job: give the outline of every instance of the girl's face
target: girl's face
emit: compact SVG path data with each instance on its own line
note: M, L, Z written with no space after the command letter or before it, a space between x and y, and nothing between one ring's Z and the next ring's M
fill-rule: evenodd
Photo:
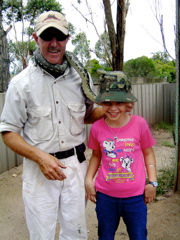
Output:
M101 105L103 109L104 113L109 120L110 121L115 121L120 120L121 117L126 115L126 103L120 102L102 102Z

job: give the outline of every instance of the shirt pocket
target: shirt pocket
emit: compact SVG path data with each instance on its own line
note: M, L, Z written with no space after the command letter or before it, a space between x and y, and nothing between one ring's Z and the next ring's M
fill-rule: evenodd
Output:
M84 130L85 129L84 126L84 119L86 108L87 107L83 104L68 104L68 108L70 113L70 130L72 135L77 135L81 134Z
M42 106L40 107L36 107L32 109L28 109L28 114L29 116L28 121L28 125L26 131L26 133L30 134L30 138L39 142L44 142L51 139L53 134L52 114L52 110L50 106Z

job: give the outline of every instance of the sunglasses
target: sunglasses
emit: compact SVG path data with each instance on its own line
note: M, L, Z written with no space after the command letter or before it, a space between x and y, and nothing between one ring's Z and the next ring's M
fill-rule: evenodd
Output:
M54 33L47 31L45 31L40 34L40 38L45 41L53 41L51 40L55 37L57 41L62 41L67 40L65 39L69 36L68 35L64 35L63 33L59 31Z

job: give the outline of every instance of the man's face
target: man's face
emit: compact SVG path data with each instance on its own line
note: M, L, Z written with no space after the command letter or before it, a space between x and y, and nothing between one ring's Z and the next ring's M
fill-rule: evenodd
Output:
M33 36L37 44L40 48L41 53L43 56L49 63L54 64L61 64L62 62L66 47L66 45L69 39L69 35L67 36L66 36L61 32L58 30L54 28L47 28L39 37L34 33L33 32Z

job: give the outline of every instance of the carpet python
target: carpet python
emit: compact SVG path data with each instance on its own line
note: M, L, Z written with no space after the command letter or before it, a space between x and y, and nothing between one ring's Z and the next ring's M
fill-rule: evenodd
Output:
M96 96L93 92L90 86L90 76L88 72L84 67L82 64L75 55L71 52L67 51L66 52L65 51L66 61L60 65L58 64L51 64L45 60L41 53L40 48L37 48L35 51L34 56L35 62L44 69L48 71L48 70L54 72L61 73L59 72L64 73L64 72L67 67L67 62L75 69L80 76L82 80L82 88L85 95L92 101L94 101Z
M68 51L66 51L65 55L67 60L70 64L77 72L80 76L82 80L82 88L84 92L84 93L87 97L88 98L92 101L94 101L96 96L92 90L90 86L90 77L88 72L84 67L82 64L74 54Z

